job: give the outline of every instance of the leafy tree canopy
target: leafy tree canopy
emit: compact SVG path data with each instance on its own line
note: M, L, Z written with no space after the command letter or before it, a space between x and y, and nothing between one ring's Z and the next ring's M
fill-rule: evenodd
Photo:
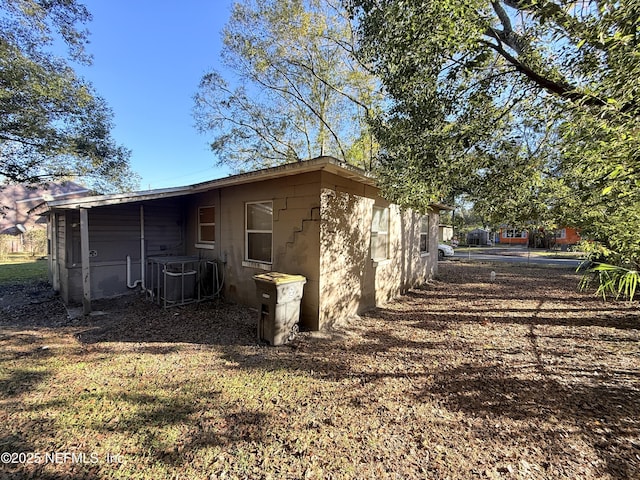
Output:
M85 49L88 32L78 27L91 20L90 14L86 8L74 0L0 0L0 180L32 184L72 177L79 179L99 191L126 190L137 185L137 176L130 171L128 150L116 144L110 134L112 126L112 114L105 101L95 94L91 85L76 75L69 62L91 63ZM60 58L49 51L56 41L63 41L68 48L68 60Z
M323 155L331 155L369 170L377 146L369 129L367 118L380 100L375 79L360 65L353 54L353 33L345 10L338 1L326 0L244 0L234 4L231 17L224 31L222 59L227 70L234 73L234 78L225 77L214 70L203 77L195 101L195 116L198 128L213 137L211 148L222 163L239 170L297 161Z
M360 32L360 56L381 79L392 100L389 108L374 120L374 132L381 145L381 178L389 197L406 205L419 206L432 199L450 199L465 193L495 223L563 223L580 227L583 234L600 242L619 263L637 265L640 260L640 107L640 3L636 0L410 0L348 0L348 5Z

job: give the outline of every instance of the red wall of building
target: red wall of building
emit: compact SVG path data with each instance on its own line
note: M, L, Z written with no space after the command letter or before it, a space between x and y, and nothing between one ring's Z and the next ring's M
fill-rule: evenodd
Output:
M558 230L558 234L559 233L564 230L564 237L558 235L556 239L556 244L561 244L572 245L576 244L580 242L581 238L577 229L570 227L566 227Z

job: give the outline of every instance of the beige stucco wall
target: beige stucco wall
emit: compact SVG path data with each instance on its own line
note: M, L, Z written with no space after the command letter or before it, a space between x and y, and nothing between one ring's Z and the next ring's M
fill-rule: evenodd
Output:
M377 189L323 172L321 193L320 258L320 312L319 327L324 328L329 327L344 317L382 305L412 287L434 276L437 269L437 214L430 213L430 246L428 254L419 253L420 215L409 211L401 211L398 206L390 204L379 196ZM389 207L389 252L388 259L376 262L371 259L371 224L374 206Z
M319 254L320 220L319 171L215 190L191 197L188 209L187 240L190 254L218 260L224 271L225 278L224 295L228 300L257 307L258 303L253 275L270 271L304 275L307 279L301 306L301 323L307 328L316 329L319 309ZM273 230L272 265L259 265L245 261L245 206L247 202L256 202L273 201ZM197 217L197 206L216 206L216 240L214 249L196 247Z

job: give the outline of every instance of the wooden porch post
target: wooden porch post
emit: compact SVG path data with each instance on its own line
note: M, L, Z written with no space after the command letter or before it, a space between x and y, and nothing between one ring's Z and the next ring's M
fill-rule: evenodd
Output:
M81 247L82 282L83 284L83 314L88 315L91 311L91 293L90 270L89 242L88 219L88 211L84 208L80 208L80 225Z
M60 292L60 284L58 260L58 237L59 233L58 224L58 213L52 211L49 218L49 255L49 268L50 278L53 288L56 292Z

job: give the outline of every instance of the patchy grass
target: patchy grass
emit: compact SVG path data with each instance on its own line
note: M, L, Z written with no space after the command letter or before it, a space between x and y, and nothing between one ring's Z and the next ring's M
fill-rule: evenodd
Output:
M47 260L37 259L21 256L0 261L0 284L4 284L37 280L46 280L48 276L48 265Z
M85 455L85 461L36 462L0 465L0 477L153 479L158 478L395 478L616 479L640 477L640 357L638 304L608 304L575 290L578 278L565 270L470 265L450 263L440 265L440 279L382 308L355 319L334 333L303 333L291 345L274 349L256 343L256 313L243 308L221 304L205 304L164 311L133 297L95 305L106 314L67 322L58 328L45 327L41 318L5 315L0 326L0 452L66 452ZM489 281L491 269L498 273L494 282Z

